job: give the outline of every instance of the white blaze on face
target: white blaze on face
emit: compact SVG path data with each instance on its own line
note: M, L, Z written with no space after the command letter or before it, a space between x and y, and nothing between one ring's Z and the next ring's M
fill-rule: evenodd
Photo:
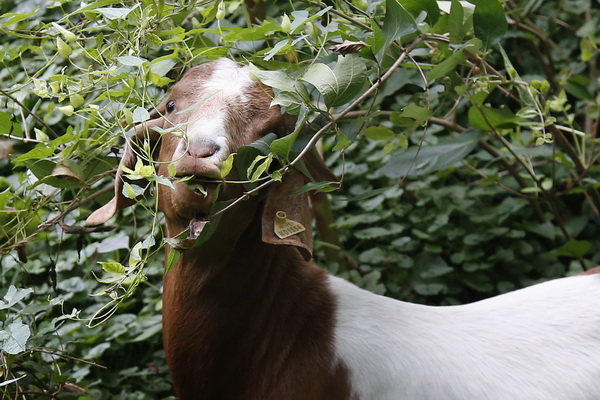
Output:
M184 137L180 142L173 156L174 162L185 156L187 150L192 143L204 145L208 148L214 148L218 149L214 154L207 158L218 167L229 156L230 133L227 129L228 112L236 112L225 107L229 104L244 104L249 100L247 95L248 89L253 83L246 67L241 67L236 63L227 59L221 59L216 62L216 66L207 80L203 82L200 90L202 97L193 100L192 104L197 103L196 108L189 112L189 120L183 129L185 133Z
M247 88L254 83L250 78L247 67L241 67L236 63L228 59L221 59L217 61L217 65L209 79L203 85L208 94L218 94L224 97L238 100L245 103L248 99L246 95Z

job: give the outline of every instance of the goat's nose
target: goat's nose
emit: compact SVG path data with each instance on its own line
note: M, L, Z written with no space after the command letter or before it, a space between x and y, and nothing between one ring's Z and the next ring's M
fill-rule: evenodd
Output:
M220 150L220 146L215 143L196 142L192 142L188 144L187 153L190 156L196 158L206 158L210 157L216 153Z

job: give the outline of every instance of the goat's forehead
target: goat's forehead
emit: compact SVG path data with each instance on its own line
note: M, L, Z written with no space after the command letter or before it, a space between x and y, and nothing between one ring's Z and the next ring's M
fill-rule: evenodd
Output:
M183 95L191 92L195 95L205 95L218 94L224 97L237 99L245 101L252 87L255 83L250 77L248 68L227 59L221 59L216 61L201 65L190 70L186 76L174 89L175 92L182 92Z

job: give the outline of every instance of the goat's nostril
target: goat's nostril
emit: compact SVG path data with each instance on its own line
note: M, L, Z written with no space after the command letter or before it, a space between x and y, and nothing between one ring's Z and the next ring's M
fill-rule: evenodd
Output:
M216 153L220 150L220 146L216 144L196 143L191 143L188 145L187 154L190 156L196 158L206 158L210 157Z

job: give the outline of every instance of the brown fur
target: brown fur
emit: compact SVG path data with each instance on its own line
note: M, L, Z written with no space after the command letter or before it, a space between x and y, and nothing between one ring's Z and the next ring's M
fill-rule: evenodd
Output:
M336 303L328 288L326 273L309 261L312 248L309 219L306 223L307 233L282 240L275 238L268 229L275 210L281 209L299 219L308 212L306 195L294 196L288 195L305 182L294 172L268 191L239 204L224 214L214 235L203 245L186 250L164 278L163 305L163 334L165 351L178 397L182 400L196 399L267 400L342 400L351 399L347 370L337 363L332 346ZM190 114L167 113L166 106L173 99L178 110L186 109L202 98L203 83L213 72L215 64L209 63L194 68L174 87L170 96L159 106L156 115L166 115L149 123L163 122L163 128L185 122L187 118L199 119L218 111L229 110L226 129L232 137L230 153L272 131L283 136L290 131L292 119L281 114L278 107L270 107L270 89L254 84L248 94L251 100L244 104L232 103L231 99L213 96ZM175 191L163 185L159 186L159 205L166 218L167 236L174 237L186 230L191 220L207 215L216 196L212 186L207 197L191 191L184 183L175 183ZM215 165L205 156L214 150L199 147L189 150L176 164L178 175L215 175ZM122 200L120 179L115 188L115 199L91 215L87 223L94 224L105 222L119 209L132 203ZM167 165L173 158L180 138L168 132L160 141L160 175L168 176ZM133 149L145 135L143 127L137 127L137 138L128 144L123 162L131 168L135 160ZM240 185L224 185L219 198L232 198L241 194ZM321 175L326 171L317 160L312 160L314 174ZM155 146L159 136L150 134L149 139ZM123 177L120 169L116 177Z
M600 266L595 266L597 267L592 268L589 270L582 272L576 275L584 275L599 274L600 272Z
M184 253L178 264L165 276L163 300L164 314L164 345L175 386L180 399L333 400L350 398L346 372L343 366L335 365L331 346L334 322L335 302L327 288L325 272L303 259L295 248L286 246L274 246L263 243L260 238L259 199L253 199L224 216L217 233L205 244Z

